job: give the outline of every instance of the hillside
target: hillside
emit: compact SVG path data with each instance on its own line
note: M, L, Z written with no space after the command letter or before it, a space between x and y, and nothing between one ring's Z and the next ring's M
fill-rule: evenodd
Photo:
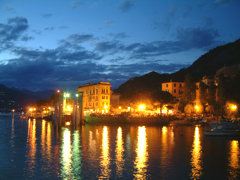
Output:
M14 108L19 110L26 105L31 104L37 100L38 99L36 96L24 93L18 90L9 88L5 86L0 84L0 112L9 112L10 110Z
M211 76L215 75L216 71L225 66L228 66L236 64L240 64L240 39L232 43L229 43L225 45L217 47L211 50L207 53L203 55L195 61L192 65L185 69L182 69L174 73L170 74L161 74L154 72L149 73L139 77L132 78L123 84L113 92L120 93L122 98L126 97L130 94L139 91L151 91L157 89L161 90L161 83L166 82L171 80L176 81L184 81L184 76L189 73L193 76L196 81L198 81L204 76Z

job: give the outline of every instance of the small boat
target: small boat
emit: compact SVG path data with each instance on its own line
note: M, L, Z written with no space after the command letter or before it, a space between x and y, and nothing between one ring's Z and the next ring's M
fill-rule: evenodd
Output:
M221 129L220 129L210 129L212 130L204 131L204 135L209 136L238 136L240 135L240 131L238 130Z

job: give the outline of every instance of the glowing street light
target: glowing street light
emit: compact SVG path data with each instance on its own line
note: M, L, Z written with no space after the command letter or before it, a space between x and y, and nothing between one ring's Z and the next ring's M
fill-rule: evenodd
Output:
M57 92L58 93L62 92L58 89Z
M144 104L140 104L139 106L139 110L142 111L146 109L146 105Z
M200 112L200 110L201 110L199 105L195 105L195 107L194 107L196 111L196 112Z
M233 104L230 106L231 110L232 111L236 111L237 109L237 105Z
M77 97L79 97L79 94L74 95Z

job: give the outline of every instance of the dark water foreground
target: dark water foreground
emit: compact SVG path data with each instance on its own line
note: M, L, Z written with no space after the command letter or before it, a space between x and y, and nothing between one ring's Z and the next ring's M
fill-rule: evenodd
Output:
M105 178L116 179L201 179L240 179L240 143L238 139L218 137L204 137L202 131L201 127L182 127L158 126L154 127L140 126L85 126L78 130L74 130L67 128L54 128L51 123L46 121L26 120L14 119L10 116L0 116L0 179L101 179Z

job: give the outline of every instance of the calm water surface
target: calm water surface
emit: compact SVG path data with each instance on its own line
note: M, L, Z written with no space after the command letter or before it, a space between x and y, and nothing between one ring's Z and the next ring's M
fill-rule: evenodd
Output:
M6 116L0 115L0 179L209 179L240 179L240 150L239 139L235 139L218 137L204 137L202 127L178 127L168 126L158 127L136 126L85 126L76 130L69 128L56 128L51 123L46 121L26 120L20 120L17 116L13 120L11 115Z

